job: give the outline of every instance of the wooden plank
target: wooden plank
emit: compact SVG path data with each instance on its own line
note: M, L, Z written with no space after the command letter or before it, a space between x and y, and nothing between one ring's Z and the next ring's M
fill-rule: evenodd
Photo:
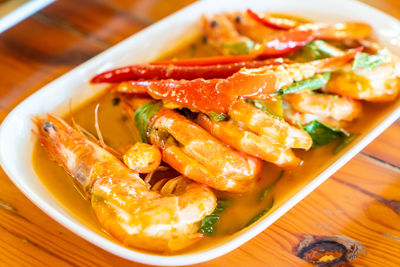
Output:
M125 11L131 14L142 21L145 21L150 23L157 21L174 12L196 1L194 0L145 0L147 1L139 0L95 0L106 4L119 10Z
M8 112L7 110L0 107L0 125L1 123L5 118L7 116Z
M400 1L396 0L386 0L382 1L378 0L357 0L359 1L374 7L383 11L384 12L389 14L397 18L400 18Z
M378 162L364 155L359 155L303 201L260 235L246 244L225 256L197 266L225 266L229 265L264 266L307 266L305 262L293 254L293 248L297 246L303 234L324 235L341 234L352 238L363 244L367 253L360 253L358 258L350 263L355 266L399 266L400 232L398 225L399 215L396 209L399 199L399 174L396 168ZM125 34L125 21L141 21L147 23L164 16L168 10L173 10L179 1L154 0L145 2L139 1L117 0L114 6L110 0L95 0L104 4L97 13L110 18L111 22L98 18L89 18L96 15L96 8L92 2L80 4L76 6L89 5L89 10L72 13L72 4L65 0L60 0L58 9L52 10L23 22L25 26L7 37L0 35L0 73L5 73L0 84L0 106L5 105L6 110L0 108L0 122L10 108L35 90L106 47L108 43L113 43ZM106 252L90 244L63 227L48 217L23 196L1 170L0 172L0 243L0 262L6 266L43 265L62 266L66 264L74 266L90 265L103 266L142 266L127 261ZM395 165L399 166L398 141L400 123L397 123L386 131L363 152ZM365 0L400 17L400 3L396 0ZM72 17L62 14L63 5L68 6ZM113 22L114 15L124 17L119 21ZM80 16L88 16L88 24ZM37 46L32 40L41 40ZM118 31L119 22L124 30ZM81 45L84 53L79 52ZM53 21L57 25L49 25Z
M363 150L363 153L370 155L383 161L396 166L400 168L400 159L399 155L400 147L400 143L398 139L400 135L400 125L399 120L391 126L369 145Z
M0 84L0 106L10 109L41 87L71 69L107 48L104 44L95 43L75 34L45 23L34 17L31 17L15 27L0 35L0 52L1 56L0 67L0 73L5 73Z
M133 34L148 25L140 21L136 20L126 12L122 12L116 9L111 8L101 3L90 0L86 1L72 0L59 0L41 11L40 14L46 16L50 21L64 27L71 27L68 29L77 31L89 39L96 39L109 44L115 44Z

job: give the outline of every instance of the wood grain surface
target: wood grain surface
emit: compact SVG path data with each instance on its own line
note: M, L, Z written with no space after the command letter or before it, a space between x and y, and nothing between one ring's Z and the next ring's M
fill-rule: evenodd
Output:
M364 150L311 194L257 237L225 256L196 266L312 266L302 258L311 255L298 251L299 246L309 240L316 240L317 245L337 244L341 250L348 246L359 251L351 261L339 265L346 266L400 266L400 141L400 123L396 122ZM143 28L192 2L188 0L58 0L53 4L4 33L0 35L0 123L8 112L25 98L46 84L83 62ZM20 192L0 168L0 266L141 266L108 253L77 236L53 220L36 207ZM400 0L362 0L367 3L400 19Z

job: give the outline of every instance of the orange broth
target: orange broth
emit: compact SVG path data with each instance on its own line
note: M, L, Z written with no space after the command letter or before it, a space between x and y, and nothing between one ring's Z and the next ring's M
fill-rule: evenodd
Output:
M338 158L342 153L334 155L333 150L340 142L335 142L328 145L307 151L296 150L296 154L303 159L303 164L292 171L285 171L282 178L274 185L264 199L260 202L260 193L279 176L281 171L278 167L266 162L257 185L253 191L243 194L237 194L215 191L218 198L232 201L232 206L226 208L216 226L214 237L207 237L195 245L177 254L182 254L195 251L222 242L244 228L247 223L261 211L267 208L273 203L272 208L265 216L280 206L311 181ZM94 215L89 201L82 196L75 187L70 177L64 170L51 160L44 148L37 141L33 151L33 164L36 172L42 182L60 204L68 210L73 217L92 230L118 243L115 239L102 230ZM122 151L139 140L138 134L133 122L119 105L114 105L116 94L106 93L89 101L85 104L64 117L69 122L71 122L71 115L78 124L92 133L96 133L94 125L94 110L96 105L100 103L99 116L99 123L105 143L117 150ZM363 115L347 129L353 133L361 133L371 129L371 127L391 105L363 103ZM199 39L192 44L170 54L162 59L173 58L197 57L213 55L213 51ZM174 172L159 172L158 176L173 176Z

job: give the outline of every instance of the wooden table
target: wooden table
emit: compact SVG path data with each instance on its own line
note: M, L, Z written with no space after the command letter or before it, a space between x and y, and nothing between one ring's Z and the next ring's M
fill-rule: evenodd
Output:
M332 177L260 235L229 254L199 266L306 266L311 265L296 254L296 248L306 235L333 237L337 235L347 237L360 244L358 256L346 266L400 266L400 140L400 122L396 122L378 138ZM192 2L192 0L59 0L0 36L0 122L9 111L25 98L49 82L102 51L167 15ZM20 192L0 168L0 266L133 266L137 265L102 250L82 239L54 221L35 206ZM400 0L363 0L368 3L400 19Z

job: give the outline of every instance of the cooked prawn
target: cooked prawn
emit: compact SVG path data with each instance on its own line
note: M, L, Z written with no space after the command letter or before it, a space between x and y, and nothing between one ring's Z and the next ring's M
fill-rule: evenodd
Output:
M230 121L214 122L204 115L200 115L198 119L199 124L212 134L227 144L239 150L277 165L281 167L289 169L297 167L301 160L296 157L291 148L298 148L309 149L312 144L312 140L308 133L303 130L291 125L268 114L241 100L234 102L229 112Z
M256 158L232 149L222 143L201 127L173 110L162 108L154 117L149 127L150 139L151 143L161 148L162 152L163 160L179 172L191 179L222 191L239 192L249 191L257 181L260 172L262 167L262 161Z
M385 53L386 57L386 61L381 65L373 69L361 69L352 70L351 66L347 66L340 71L333 73L332 77L325 88L327 92L350 97L355 99L364 100L372 102L386 102L393 101L399 93L400 87L400 59L385 49L380 53Z
M303 113L307 113L317 115L324 117L329 117L338 120L352 121L360 116L362 108L362 106L360 102L347 97L325 94L314 93L308 90L304 90L293 94L288 94L284 96L284 100L294 108L294 109Z
M226 14L226 16L231 22L239 33L259 43L260 43L268 36L278 31L264 26L249 16L247 12L234 12Z
M149 186L139 177L137 172L131 170L115 157L101 147L87 139L61 119L49 114L46 118L35 118L39 139L52 158L70 174L85 196L90 199L93 210L103 228L113 236L125 244L125 245L157 251L173 251L182 249L201 239L203 235L198 232L201 220L207 215L211 214L216 206L216 198L214 194L207 186L193 182L183 177L173 178L158 192L149 190Z
M222 55L243 54L247 54L251 48L254 43L248 38L239 34L232 22L228 18L225 14L217 14L210 17L203 16L203 31L205 35L207 42L218 50Z
M317 115L305 113L300 112L295 110L288 104L284 102L283 114L284 120L293 125L299 125L299 124L303 126L306 125L311 122L316 120L329 126L336 129L346 129L349 123L348 121L342 121L336 120L330 117L324 117Z
M158 147L144 143L138 142L128 148L123 157L123 162L130 168L140 173L150 173L156 170L159 166L161 162L161 153Z

